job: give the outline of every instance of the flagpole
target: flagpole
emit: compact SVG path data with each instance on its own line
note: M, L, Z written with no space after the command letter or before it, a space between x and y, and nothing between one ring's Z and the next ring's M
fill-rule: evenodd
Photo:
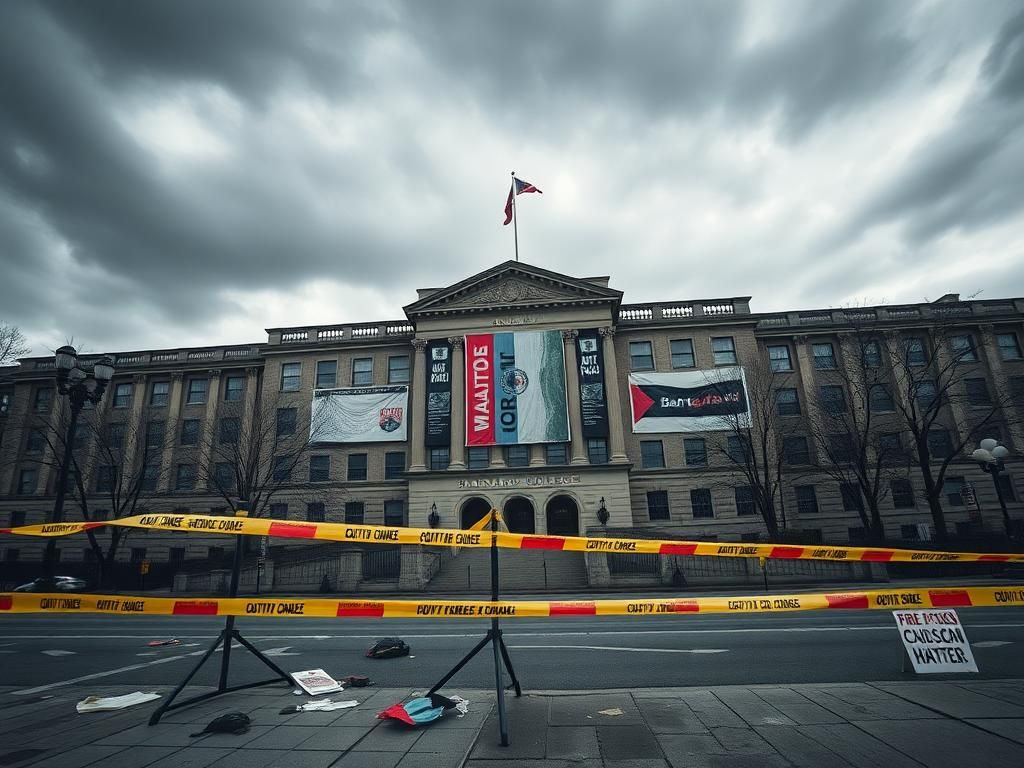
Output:
M514 170L511 174L512 178L512 208L514 231L515 253L515 259L517 263L519 260L518 245L516 199L515 179Z

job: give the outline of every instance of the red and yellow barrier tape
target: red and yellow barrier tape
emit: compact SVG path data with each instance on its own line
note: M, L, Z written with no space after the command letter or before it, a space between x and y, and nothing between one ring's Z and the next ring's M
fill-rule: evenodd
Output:
M181 514L151 514L100 522L76 522L32 525L15 528L0 528L0 533L48 537L70 535L109 525L153 530L223 534L239 534L371 544L445 546L452 547L488 547L495 536L499 547L514 549L536 549L583 552L636 553L691 556L752 557L775 559L803 559L854 562L1024 562L1024 553L995 554L825 545L786 545L766 543L730 543L648 539L601 538L508 533L477 530L437 529L282 521L273 519Z
M69 613L134 614L185 616L249 616L347 618L463 618L586 616L635 616L722 613L765 613L836 609L853 610L892 610L902 608L951 608L1024 606L1024 585L1000 587L959 587L930 589L876 590L809 594L566 601L390 600L346 600L319 598L186 598L138 597L79 594L0 593L0 616L16 613Z

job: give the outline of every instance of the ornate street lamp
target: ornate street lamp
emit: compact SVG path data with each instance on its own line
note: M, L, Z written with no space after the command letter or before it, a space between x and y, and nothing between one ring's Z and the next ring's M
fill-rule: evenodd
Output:
M609 513L606 507L605 499L602 495L599 502L599 506L596 513L599 521L602 526L606 525L609 519Z
M1007 538L1012 538L1012 525L998 479L999 474L1004 468L1004 461L1009 455L1009 450L994 439L988 438L980 441L978 448L972 452L971 458L978 462L980 468L992 476L998 500L1001 506Z
M429 524L431 528L436 528L439 526L440 520L437 510L437 506L436 503L432 503L430 513L428 519Z
M86 403L98 404L114 374L113 361L108 357L102 357L90 366L90 371L85 370L73 346L63 346L56 350L55 365L57 390L60 394L68 397L70 404L70 417L64 443L56 491L56 497L51 522L60 523L63 519L63 510L75 436L79 414ZM56 549L56 538L51 538L47 544L44 560L44 578L53 583Z

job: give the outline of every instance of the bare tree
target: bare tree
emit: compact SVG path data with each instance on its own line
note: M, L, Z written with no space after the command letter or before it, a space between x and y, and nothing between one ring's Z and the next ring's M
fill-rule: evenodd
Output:
M10 364L22 357L27 356L31 351L23 334L17 326L10 325L0 321L0 365Z

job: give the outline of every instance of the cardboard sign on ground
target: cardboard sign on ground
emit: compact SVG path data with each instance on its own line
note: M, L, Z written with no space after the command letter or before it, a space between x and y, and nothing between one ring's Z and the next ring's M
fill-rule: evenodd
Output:
M956 612L951 609L931 609L927 610L897 610L893 613L906 654L918 674L939 673L977 673L978 669L963 627Z

